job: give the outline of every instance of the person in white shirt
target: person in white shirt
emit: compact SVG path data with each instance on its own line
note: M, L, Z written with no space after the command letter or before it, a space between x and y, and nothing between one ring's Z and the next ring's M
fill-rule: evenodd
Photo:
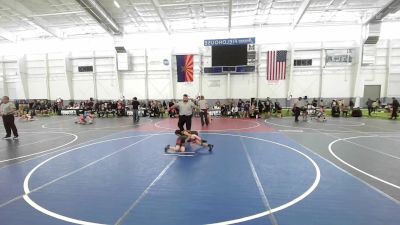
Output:
M198 102L200 110L200 113L201 125L204 126L204 124L209 125L208 114L208 109L209 107L207 102L204 98L204 96L201 96L199 101Z
M183 97L183 101L180 102L176 104L174 104L173 108L178 108L179 110L179 115L178 126L181 131L185 130L183 126L186 124L186 130L191 130L191 126L192 120L193 110L196 106L195 105L192 101L190 101L187 94L184 94Z
M295 122L298 122L299 121L298 118L300 116L302 104L302 99L300 96L298 99L294 101L293 107L292 110L295 116Z
M14 113L16 109L14 103L10 102L8 96L4 96L1 103L0 108L0 114L2 117L4 126L6 131L6 136L2 139L11 139L11 131L13 132L14 136L14 140L18 139L19 135L16 127L14 121Z
M233 118L239 118L240 117L239 114L238 110L239 112L237 105L234 105L231 110L231 114Z

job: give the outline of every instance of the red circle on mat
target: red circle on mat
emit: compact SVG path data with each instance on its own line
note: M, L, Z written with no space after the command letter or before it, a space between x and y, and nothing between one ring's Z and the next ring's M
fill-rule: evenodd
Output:
M255 129L261 125L258 121L250 119L241 119L219 118L213 118L208 126L201 126L200 118L192 118L192 125L191 130L212 131L234 131L251 130ZM163 129L174 130L178 129L178 119L165 119L155 123L155 126ZM183 127L186 128L186 126Z

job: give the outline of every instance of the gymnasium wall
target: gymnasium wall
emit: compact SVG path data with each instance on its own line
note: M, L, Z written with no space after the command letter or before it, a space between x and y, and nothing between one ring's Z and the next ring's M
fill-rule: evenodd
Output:
M375 46L368 48L368 54L373 54L374 64L361 66L361 26L333 27L321 27L277 28L267 28L247 30L234 30L229 33L225 31L172 34L145 34L125 35L122 42L129 55L130 70L124 71L117 70L114 40L110 37L102 37L62 40L39 40L14 43L0 44L0 95L9 95L14 99L54 99L58 98L79 100L93 97L99 99L116 99L122 96L129 99L135 96L141 99L165 99L180 98L184 92L194 97L201 93L209 99L233 99L257 97L262 98L270 97L284 99L290 95L294 97L301 96L331 98L345 98L362 96L364 85L381 85L381 97L400 96L400 34L394 35L383 27L381 40ZM203 47L203 40L208 39L246 37L256 36L258 65L255 73L231 75L217 75L203 74L201 68L211 65L210 48ZM266 54L267 50L288 50L287 79L274 82L266 81ZM194 83L177 83L175 55L194 54ZM354 58L352 64L336 65L328 65L325 61L325 49L352 49ZM312 66L296 67L292 66L292 58L301 59L313 59ZM87 66L93 64L94 72L78 72L78 66ZM163 64L163 60L168 60L168 65Z

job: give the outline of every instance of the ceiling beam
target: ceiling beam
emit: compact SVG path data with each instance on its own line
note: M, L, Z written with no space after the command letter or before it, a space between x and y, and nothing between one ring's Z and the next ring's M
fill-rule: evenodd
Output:
M31 15L28 17L39 17L54 16L64 15L77 14L83 13L86 11L80 10L76 11L69 11L63 12L53 13L39 14Z
M165 29L168 33L169 35L170 33L170 29L168 25L168 22L167 22L165 14L161 8L160 4L158 0L151 0L151 2L153 6L156 10L157 14L163 25Z
M214 5L222 3L227 3L231 1L229 0L226 0L222 1L201 1L197 2L183 3L172 3L164 4L160 4L161 7L165 7L180 6L197 5Z
M91 15L93 19L95 19L102 28L112 36L115 35L119 35L122 33L122 29L119 25L105 8L96 0L74 0L78 3L85 9L87 13Z
M366 20L364 24L367 24L373 22L378 22L380 21L389 14L398 11L400 7L400 1L398 0L392 0L385 5L373 15L369 18Z
M303 1L300 6L297 12L295 13L292 25L293 29L298 25L306 11L309 6L311 2L311 0L303 0Z
M346 5L348 0L343 0L336 9L338 10L333 13L330 13L330 15L328 19L327 20L329 23L333 17L336 16L337 13L343 10L341 9ZM321 16L322 18L322 15Z
M0 37L1 37L8 40L8 41L15 42L17 41L17 36L10 32L0 27Z
M48 23L42 18L38 17L34 18L29 18L29 15L33 15L34 13L28 8L19 2L18 1L0 0L0 1L4 7L5 6L11 9L16 11L22 19L26 21L31 25L49 34L54 37L62 39L64 34L60 31L56 29L48 27Z
M229 33L231 31L232 23L232 12L233 4L233 0L229 0L229 12L228 25L228 29Z

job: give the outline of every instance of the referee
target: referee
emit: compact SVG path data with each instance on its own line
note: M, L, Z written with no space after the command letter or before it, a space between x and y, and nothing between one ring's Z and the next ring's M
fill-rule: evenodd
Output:
M204 126L204 124L209 125L208 114L208 104L204 97L205 96L200 96L200 101L198 102L200 109L200 113L201 125Z
M190 102L187 94L184 94L183 97L183 101L180 101L177 105L176 103L173 107L178 109L179 111L179 117L178 126L181 131L185 130L184 129L184 124L186 124L186 130L191 130L191 127L193 110L196 106L195 105L191 100Z
M2 117L4 126L6 131L6 136L2 139L11 139L11 131L13 132L14 136L14 140L18 140L18 132L14 122L14 113L16 109L14 104L13 103L9 101L9 97L5 95L2 99L2 102L0 106L0 114Z

